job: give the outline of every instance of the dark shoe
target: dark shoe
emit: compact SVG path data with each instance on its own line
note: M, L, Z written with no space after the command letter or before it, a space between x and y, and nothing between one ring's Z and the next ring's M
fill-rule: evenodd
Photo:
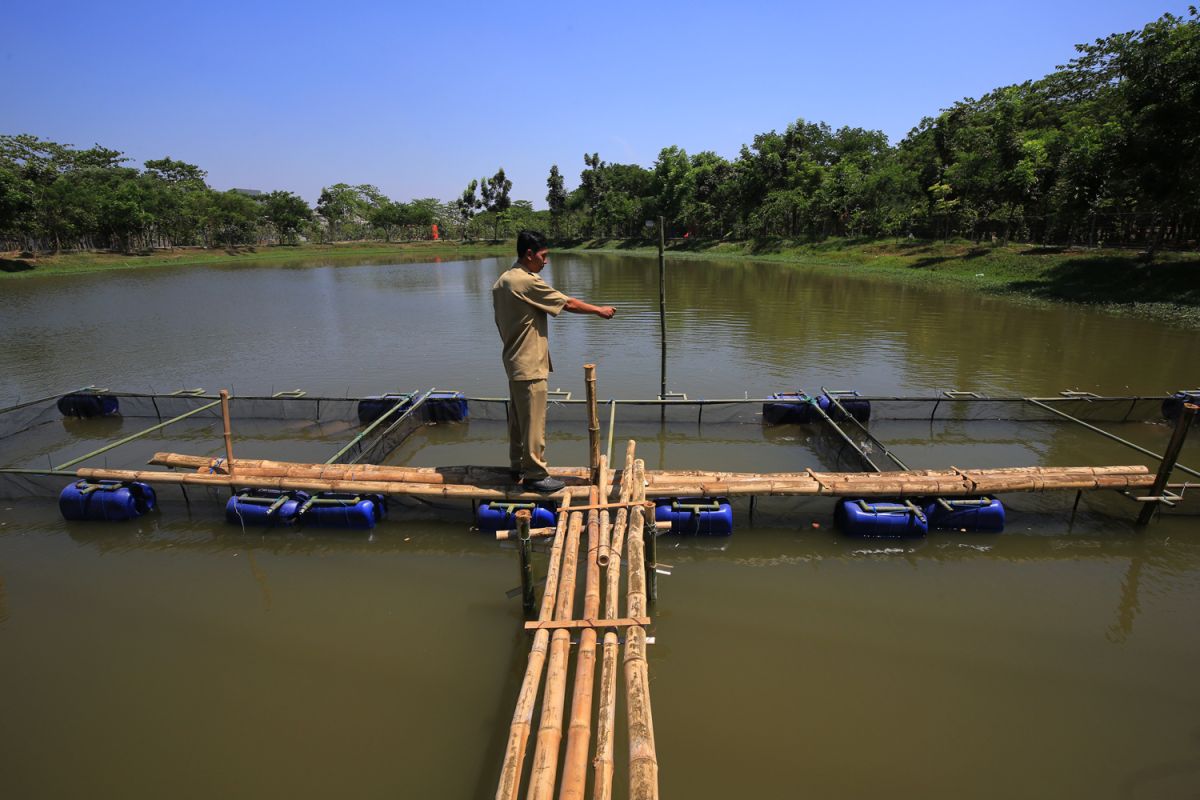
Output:
M558 491L564 488L565 484L563 481L550 476L537 480L525 480L522 485L527 490L542 493L550 493Z

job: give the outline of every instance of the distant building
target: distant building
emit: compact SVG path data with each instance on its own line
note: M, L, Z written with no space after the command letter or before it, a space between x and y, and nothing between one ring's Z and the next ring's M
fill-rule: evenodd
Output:
M238 193L253 198L257 198L262 196L265 194L262 190L250 189L235 188L231 190Z

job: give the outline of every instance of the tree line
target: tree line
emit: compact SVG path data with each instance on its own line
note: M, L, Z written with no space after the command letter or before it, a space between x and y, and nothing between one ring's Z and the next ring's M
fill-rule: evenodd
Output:
M370 184L324 187L314 208L292 192L217 191L208 186L204 169L167 157L131 167L122 153L98 145L81 150L26 134L0 136L0 247L31 250L92 249L142 250L157 247L430 238L435 223L444 237L499 239L522 227L548 228L558 238L641 237L647 221L663 216L670 235L709 239L863 237L982 238L1050 243L1192 245L1200 232L1200 20L1194 6L1185 18L1167 14L1142 28L1077 46L1077 56L1041 79L997 89L978 99L965 99L922 121L894 146L881 131L798 120L782 131L758 134L731 160L708 150L690 154L676 146L663 147L652 167L606 162L596 153L585 154L578 187L568 193L557 165L550 168L546 212L511 198L512 183L503 172L469 182L461 196L448 203L430 197L406 203L391 200Z

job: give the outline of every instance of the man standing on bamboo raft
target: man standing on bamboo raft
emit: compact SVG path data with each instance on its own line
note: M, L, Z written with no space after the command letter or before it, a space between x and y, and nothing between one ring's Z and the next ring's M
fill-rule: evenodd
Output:
M544 234L526 229L518 234L517 245L518 261L502 275L492 288L495 320L503 345L502 357L509 384L510 407L508 417L510 471L514 482L523 479L524 489L547 493L563 489L563 482L550 476L545 459L545 429L548 383L548 375L553 369L548 346L547 315L558 316L563 310L580 314L592 314L609 320L617 313L613 306L596 306L561 293L545 282L538 274L546 267L548 250Z

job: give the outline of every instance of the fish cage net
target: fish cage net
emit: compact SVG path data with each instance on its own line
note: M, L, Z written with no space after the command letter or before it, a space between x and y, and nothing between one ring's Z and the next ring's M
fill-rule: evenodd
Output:
M870 417L860 426L829 405L830 420L815 416L806 424L771 424L764 412L768 405L807 406L806 399L741 399L601 400L597 406L602 450L618 468L631 438L648 469L705 469L742 472L857 471L962 467L1037 466L1156 463L1154 459L1099 435L1086 424L1111 432L1153 452L1161 452L1173 426L1164 417L1164 397L1109 397L999 398L943 396L923 397L841 397L845 403L869 402ZM285 461L440 466L459 464L500 465L508 464L507 422L511 404L504 398L475 398L431 390L386 397L385 412L364 418L362 405L381 398L275 397L232 397L229 404L235 457ZM118 413L83 420L64 416L55 397L0 410L0 468L50 472L99 449L77 466L140 469L160 450L221 459L225 455L221 409L214 396L108 393L120 403ZM547 407L547 441L552 464L580 466L588 462L589 439L586 401L551 397ZM64 477L0 473L0 497L56 494ZM1181 460L1194 466L1200 461L1200 437L1192 437ZM106 446L127 437L131 441L109 450ZM141 432L163 423L169 423L151 434Z

